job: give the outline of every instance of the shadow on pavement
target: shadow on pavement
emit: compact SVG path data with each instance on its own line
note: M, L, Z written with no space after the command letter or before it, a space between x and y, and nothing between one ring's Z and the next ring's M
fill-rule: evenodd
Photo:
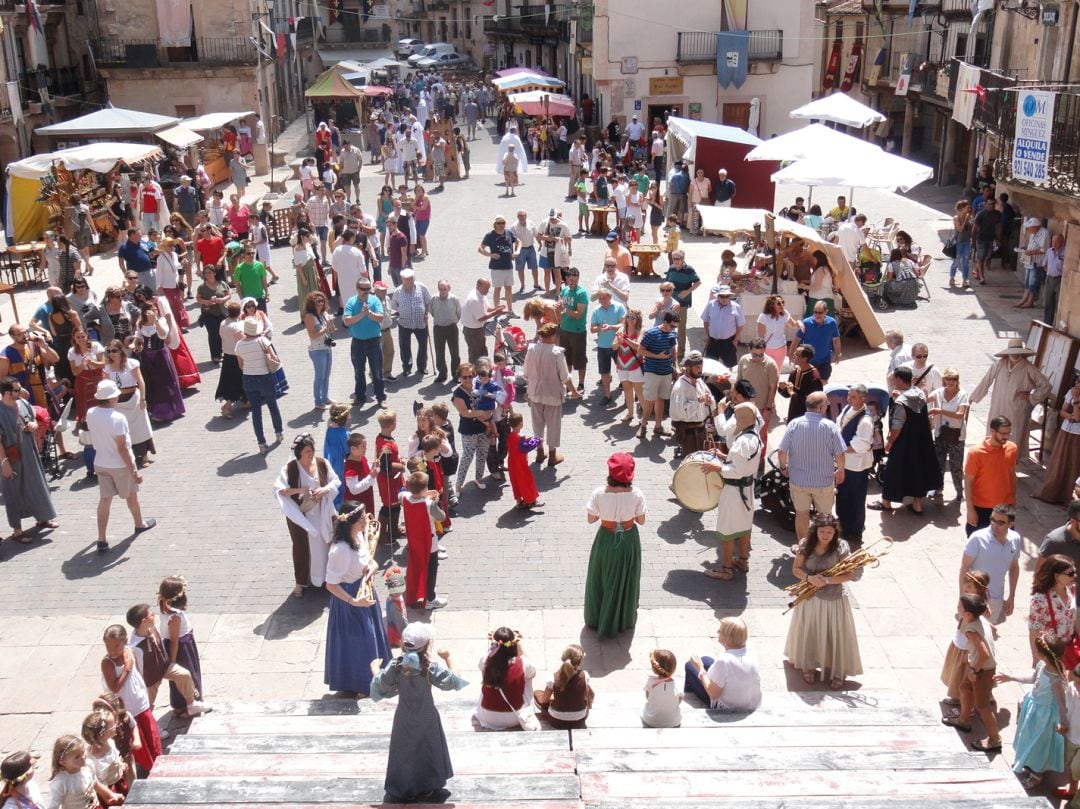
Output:
M286 596L282 602L267 618L264 622L253 628L253 633L267 640L278 640L287 639L292 633L305 629L320 618L326 608L328 595L322 588L306 588L303 598L295 598L290 595Z

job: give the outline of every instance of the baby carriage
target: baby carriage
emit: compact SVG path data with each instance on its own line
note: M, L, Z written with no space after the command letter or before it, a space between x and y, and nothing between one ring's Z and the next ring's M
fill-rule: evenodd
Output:
M875 261L863 261L859 266L859 281L872 306L880 311L887 311L889 304L885 294L885 285L881 262Z
M763 474L759 476L755 483L755 496L760 508L769 512L784 525L793 526L794 522L794 508L790 494L788 477L781 471L777 461L778 450L774 450L767 457L768 470Z
M523 329L515 325L509 325L509 318L505 315L494 320L493 334L494 338L494 353L505 353L508 365L514 371L515 386L520 400L526 384L522 372L529 341Z
M874 463L870 470L870 478L880 483L883 478L885 464L883 418L888 411L890 396L887 389L875 386L867 386L867 410L874 423L872 443ZM829 399L828 415L832 420L837 420L841 411L847 402L848 386L839 384L825 385L824 391Z

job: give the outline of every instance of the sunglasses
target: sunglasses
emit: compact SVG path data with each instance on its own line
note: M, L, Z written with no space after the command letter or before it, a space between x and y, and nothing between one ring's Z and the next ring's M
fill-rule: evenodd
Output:
M123 353L120 350L116 349L108 349L107 352L109 354L119 354Z
M1075 569L1069 569L1071 570L1062 571L1062 575L1065 575L1074 578L1078 575Z
M992 524L1002 526L1009 524L1009 520L1005 519L993 519L993 517L990 521Z

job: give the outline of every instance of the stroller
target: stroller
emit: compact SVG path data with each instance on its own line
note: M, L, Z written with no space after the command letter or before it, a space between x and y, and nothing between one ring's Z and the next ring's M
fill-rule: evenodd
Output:
M885 285L881 262L875 261L862 261L859 266L859 281L872 306L881 312L888 309L889 303L885 295Z
M755 485L755 496L760 508L767 510L784 525L794 526L794 507L791 499L788 479L781 470L777 462L776 457L779 450L773 450L767 457L768 470L757 478Z
M524 331L521 327L509 324L509 317L502 316L488 323L492 324L490 332L494 338L494 353L502 353L506 355L509 367L513 370L517 395L516 400L520 400L526 385L522 372L529 341Z

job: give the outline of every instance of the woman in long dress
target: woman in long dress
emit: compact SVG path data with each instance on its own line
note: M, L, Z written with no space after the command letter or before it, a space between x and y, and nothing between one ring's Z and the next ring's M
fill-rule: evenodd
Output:
M223 402L221 413L224 418L232 418L234 403L243 405L247 401L243 388L243 375L236 354L236 345L243 335L243 328L240 303L232 299L226 305L226 317L219 326L222 349L222 360L217 387L215 393L215 399Z
M607 460L608 474L607 485L595 488L586 506L588 524L600 523L590 554L586 584L584 615L586 625L595 629L600 637L613 637L635 625L639 598L641 561L641 545L637 526L644 524L646 517L646 502L642 491L633 485L634 459L628 453L615 453Z
M105 349L99 342L91 341L86 331L80 329L73 332L72 346L67 355L75 377L74 393L77 419L80 423L85 419L87 411L94 401L94 394L97 384L103 377L102 369L105 363Z
M169 335L169 324L158 315L157 308L152 301L141 304L141 312L136 328L136 350L145 382L146 404L150 417L156 421L170 422L184 415L186 411L175 366L166 342Z
M334 501L341 482L329 463L323 458L316 456L314 438L306 433L297 437L293 443L294 459L283 466L274 485L278 503L285 517L291 539L295 584L291 595L297 598L301 597L305 586L321 587L326 579L329 545L332 539L335 514Z
M379 566L371 556L367 535L370 515L361 503L347 503L335 519L333 537L327 561L326 587L331 596L325 649L324 680L331 690L367 696L370 688L372 660L390 658L390 651L380 608L374 596L373 580ZM360 593L370 581L371 591Z
M56 515L40 459L34 434L38 426L33 407L21 397L22 385L14 376L0 380L0 437L3 453L0 457L0 491L3 495L8 522L13 531L11 538L23 544L30 543L21 526L23 518L29 517L36 520L38 528L57 528Z
M831 515L818 513L814 518L807 537L800 543L793 564L793 577L808 582L815 588L814 594L794 607L783 654L801 672L807 685L817 683L818 668L830 675L830 688L837 690L843 688L847 676L862 674L862 667L852 610L845 583L861 578L861 568L852 573L827 577L821 574L851 554L847 541L840 539L837 519Z
M292 238L291 243L293 250L293 264L296 274L298 310L299 308L302 322L304 318L304 306L309 294L321 291L318 279L315 255L311 242L313 237L312 231L304 226L300 226Z
M81 328L81 322L77 314L73 310L69 301L65 296L59 295L49 299L52 309L46 322L52 338L52 347L58 355L58 360L53 366L53 371L57 380L62 381L66 380L70 383L74 377L68 357L68 353L71 346L72 334L76 328Z
M1040 499L1052 503L1064 503L1071 499L1075 482L1080 474L1080 376L1078 376L1072 387L1065 395L1063 405L1060 411L1060 428L1054 445L1042 488L1036 496Z
M137 360L129 358L127 346L121 341L115 338L106 345L106 361L102 375L116 384L122 393L115 408L125 416L128 422L130 438L137 465L141 468L146 466L148 453L156 452L153 440L152 428L147 409L146 384L141 371L141 363Z
M734 568L748 573L752 525L755 508L754 491L754 480L764 448L757 427L758 412L755 405L743 402L734 408L735 435L729 439L727 453L718 462L707 462L702 465L702 473L718 472L724 480L717 509L717 531L721 545L722 560L720 569L707 569L704 574L710 578L726 581L734 578ZM735 555L735 545L738 544L739 554Z
M201 376L183 334L183 330L178 326L167 300L163 295L156 297L149 288L140 284L135 290L134 295L137 305L147 301L153 304L159 319L165 322L169 330L164 342L171 357L181 390L196 386L201 382Z
M444 664L430 659L432 630L429 624L411 623L402 632L402 656L390 661L384 669L381 660L372 661L371 700L376 701L395 696L399 697L393 720L384 788L390 800L426 799L443 790L453 773L446 737L432 695L432 686L444 691L461 690L469 684L453 671L449 650L441 649L437 651Z

